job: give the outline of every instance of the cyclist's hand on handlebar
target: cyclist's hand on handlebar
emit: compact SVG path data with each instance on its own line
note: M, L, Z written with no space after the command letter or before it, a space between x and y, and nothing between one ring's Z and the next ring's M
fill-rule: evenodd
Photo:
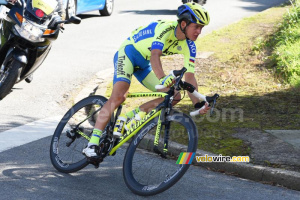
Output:
M174 85L175 81L174 76L172 74L168 74L170 75L164 77L160 79L160 84L164 86L165 87L172 87L170 86Z
M203 115L207 113L210 109L208 102L202 101L203 102L199 102L194 105L195 109L197 109L199 112L199 114Z

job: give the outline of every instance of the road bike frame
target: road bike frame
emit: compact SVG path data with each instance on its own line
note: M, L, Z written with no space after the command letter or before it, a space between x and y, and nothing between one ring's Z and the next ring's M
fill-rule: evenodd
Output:
M139 121L130 129L122 136L121 136L117 145L115 146L109 151L109 155L113 155L116 151L119 148L126 142L131 138L138 133L140 129L150 121L155 118L159 116L157 129L156 132L155 137L154 146L157 147L161 130L162 118L162 109L164 109L166 104L164 103L169 101L169 99L167 98L160 104L146 115L143 119ZM135 93L129 93L126 98L145 97L165 97L169 94L168 93L160 92L146 92L144 93L139 92ZM114 120L111 125L112 126L114 125L118 116L121 112L122 106L120 106L117 111L117 113ZM88 140L90 140L90 137L89 137L84 133L80 131L77 132L83 137ZM165 139L164 152L165 153L167 153L167 143ZM90 117L88 115L87 119ZM100 145L101 143L103 141L100 141ZM94 111L97 112L98 110Z
M131 138L146 124L151 120L159 116L158 124L156 132L155 138L159 138L160 133L161 129L161 119L160 121L161 115L162 105L160 104L146 115L144 118L139 121L130 129L122 136L121 135L120 140L118 144L114 147L112 149L109 154L110 155L111 155L120 147ZM126 96L129 98L142 97L164 97L169 94L161 92L150 92L142 93L138 92L140 93L130 93ZM156 146L158 145L158 141L156 139L154 145ZM116 120L117 118L119 116L116 116Z
M181 88L186 90L193 94L194 96L204 100L207 102L213 102L211 113L214 107L216 100L220 95L216 94L212 97L208 97L201 94L196 91L194 86L188 83L183 83L181 80L186 69L185 67L181 70L174 71L174 76L179 76L176 81L175 85L171 87L169 91L165 93L163 92L129 93L127 96L128 98L141 97L163 97L164 101L146 115L143 119L139 121L121 137L111 141L115 145L111 145L107 151L108 155L114 155L117 149L123 145L127 141L139 132L140 129L144 126L151 120L158 117L157 128L155 135L154 146L153 151L165 158L168 151L168 147L169 131L170 123L167 121L165 119L172 109L172 102L175 90L181 90ZM166 126L165 127L164 144L163 153L158 150L158 146L159 138L161 130L162 125ZM116 115L114 119L110 121L107 132L112 132L114 126L118 117L122 110L122 106L120 105L117 110ZM79 130L78 133L87 140L91 139L89 137ZM100 140L100 144L105 140L107 135L103 134ZM193 117L201 110L196 110L196 111L190 113ZM98 108L92 115L100 110L102 108ZM84 120L84 121L77 125L78 128L81 123L87 120L90 116Z

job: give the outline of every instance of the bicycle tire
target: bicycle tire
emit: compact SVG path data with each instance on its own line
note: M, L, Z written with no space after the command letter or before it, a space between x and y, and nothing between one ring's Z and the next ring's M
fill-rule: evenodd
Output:
M83 99L77 103L71 108L67 112L63 117L59 123L55 131L51 140L50 151L50 157L52 165L59 171L65 173L70 173L78 171L87 166L89 163L86 158L82 153L83 148L87 147L88 140L84 138L77 134L73 143L69 147L65 144L71 140L67 135L67 131L74 129L78 124L89 116L88 120L84 121L84 123L80 125L81 130L88 136L92 135L91 134L93 129L96 116L96 112L94 112L96 107L102 107L107 100L104 96L90 96ZM90 114L93 113L93 115Z
M144 126L135 136L128 148L124 158L123 167L123 176L126 184L131 191L137 195L146 196L154 195L162 192L168 189L176 183L183 176L190 166L189 164L175 164L181 152L195 152L197 148L198 138L198 134L196 126L193 120L188 115L173 110L170 115L167 116L167 120L171 122L169 137L170 137L167 160L152 151L153 147L154 135L152 131L155 133L158 121L158 117L153 119ZM146 174L140 179L139 174L144 173ZM150 150L151 151L140 150L139 148ZM157 164L150 166L154 161ZM163 131L161 131L161 137L163 137ZM183 145L179 143L185 143L188 145ZM145 181L147 175L149 180ZM187 139L186 141L182 141L183 138ZM145 164L143 161L144 158ZM164 143L160 141L160 143ZM171 171L173 172L166 172Z

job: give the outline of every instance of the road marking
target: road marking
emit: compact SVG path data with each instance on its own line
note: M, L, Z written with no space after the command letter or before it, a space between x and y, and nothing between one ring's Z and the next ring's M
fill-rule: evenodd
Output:
M57 116L55 117L48 118L41 120L35 121L22 126L17 127L0 133L0 152L2 152L31 142L54 134L55 129L59 122L62 117L63 116Z

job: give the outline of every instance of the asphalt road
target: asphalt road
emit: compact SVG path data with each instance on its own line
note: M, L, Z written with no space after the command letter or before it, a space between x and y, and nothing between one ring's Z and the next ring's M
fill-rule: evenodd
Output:
M89 80L93 78L94 74L102 70L113 68L112 60L115 52L123 41L130 35L131 31L140 26L157 19L167 19L176 20L176 10L182 1L178 0L129 0L123 1L119 0L115 0L115 9L113 15L109 17L101 17L97 11L82 15L82 23L79 25L65 25L66 31L60 35L58 39L53 45L51 52L41 67L35 72L33 82L28 85L25 81L16 85L13 92L0 102L0 132L30 122L40 119L63 114L67 108L62 107L60 103L68 95ZM209 11L211 16L211 24L203 29L203 35L234 22L244 17L249 16L285 1L286 0L208 0L206 7Z
M175 19L176 10L182 1L176 0L129 0L125 1L115 0L115 11L111 17L101 17L96 11L81 16L83 22L79 25L65 25L65 31L54 44L49 56L41 67L34 75L34 79L31 84L21 83L16 86L13 92L0 102L0 132L1 142L9 146L22 137L27 133L32 133L31 129L22 125L39 120L62 115L68 109L63 102L66 97L79 89L85 83L94 77L96 73L102 70L112 69L112 58L122 41L127 38L133 29L157 19ZM100 168L96 170L90 166L79 172L69 175L58 173L51 165L49 158L49 149L50 137L46 137L30 143L25 142L22 146L12 148L8 150L0 150L0 199L91 199L104 197L108 199L140 199L128 190L122 178L122 161L124 152L119 151L116 157L110 158L103 162ZM179 183L166 192L155 197L157 199L290 199L299 199L299 192L254 182L213 172L196 167L192 167ZM211 25L205 28L203 34L235 22L244 17L250 16L267 8L275 5L285 0L208 0L207 7L212 17ZM11 131L11 138L7 131L17 127L24 132L18 135Z
M0 199L24 199L63 200L67 199L78 200L87 199L159 199L163 200L168 199L212 199L216 200L220 199L238 199L251 200L255 199L266 200L298 200L300 195L300 191L295 191L263 184L239 178L205 170L199 167L191 167L181 180L171 188L163 193L155 196L146 198L135 195L127 188L123 180L122 173L122 162L124 155L124 150L118 150L115 157L111 157L104 161L97 170L90 166L76 173L68 174L58 173L52 166L49 160L48 145L43 145L48 143L51 138L47 137L36 142L21 146L13 149L14 155L7 151L0 154L1 159L0 168Z

